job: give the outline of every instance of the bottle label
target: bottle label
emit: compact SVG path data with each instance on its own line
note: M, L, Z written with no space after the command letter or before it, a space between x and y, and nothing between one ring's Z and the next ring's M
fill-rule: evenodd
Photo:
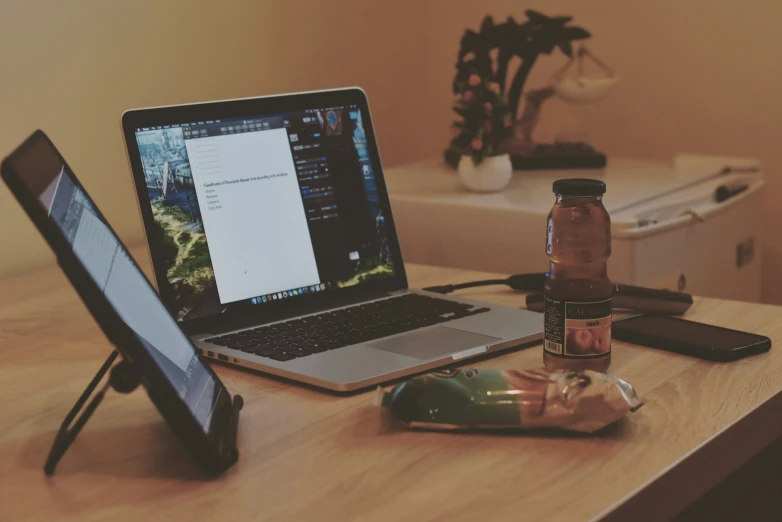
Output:
M585 301L565 300L544 296L544 350L549 354L565 358L596 358L605 356L610 353L611 336L611 298L595 301Z

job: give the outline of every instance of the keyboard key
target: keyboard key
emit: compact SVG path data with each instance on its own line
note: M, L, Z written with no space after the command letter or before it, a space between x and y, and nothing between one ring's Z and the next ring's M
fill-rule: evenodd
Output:
M293 354L286 352L276 352L268 356L268 358L278 361L282 362L291 360L296 358L297 356Z
M245 351L249 353L258 354L261 352L264 352L277 350L277 346L269 344L259 343L253 343L245 348L243 351Z
M483 307L485 308L480 308L472 310L469 313L469 315L475 315L483 313L490 311L490 310L491 309Z

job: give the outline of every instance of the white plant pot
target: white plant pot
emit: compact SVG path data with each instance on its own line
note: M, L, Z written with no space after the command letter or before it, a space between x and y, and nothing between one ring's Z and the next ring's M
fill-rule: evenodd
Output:
M477 167L470 156L465 155L461 157L457 169L459 178L463 185L470 190L478 192L495 192L504 189L509 183L512 177L512 165L508 154L486 157Z

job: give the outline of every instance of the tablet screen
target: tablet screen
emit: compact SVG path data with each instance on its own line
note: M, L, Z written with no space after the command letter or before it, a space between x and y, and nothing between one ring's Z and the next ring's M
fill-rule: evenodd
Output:
M142 273L111 229L107 225L88 196L68 170L53 147L43 139L37 139L15 163L16 174L47 212L50 222L60 230L72 248L73 253L121 319L131 330L184 402L204 431L209 433L217 406L227 392L210 368L202 363L189 340L182 332Z

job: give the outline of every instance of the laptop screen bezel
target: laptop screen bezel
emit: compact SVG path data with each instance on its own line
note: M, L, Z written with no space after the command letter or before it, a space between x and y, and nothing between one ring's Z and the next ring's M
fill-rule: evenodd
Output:
M369 298L408 288L407 280L381 163L367 98L363 90L357 87L342 89L239 99L129 110L122 115L122 128L138 202L158 290L164 303L173 312L173 296L166 295L167 281L162 246L151 241L149 232L154 226L152 208L147 191L136 134L137 128L180 124L195 121L252 117L340 106L356 105L362 112L369 156L376 179L379 199L388 233L388 246L394 261L395 276L350 287L306 296L307 308L325 309L351 298ZM190 334L223 330L218 323L229 323L241 316L260 320L293 315L306 303L298 299L275 302L272 306L251 306L213 316L183 321L179 324Z

